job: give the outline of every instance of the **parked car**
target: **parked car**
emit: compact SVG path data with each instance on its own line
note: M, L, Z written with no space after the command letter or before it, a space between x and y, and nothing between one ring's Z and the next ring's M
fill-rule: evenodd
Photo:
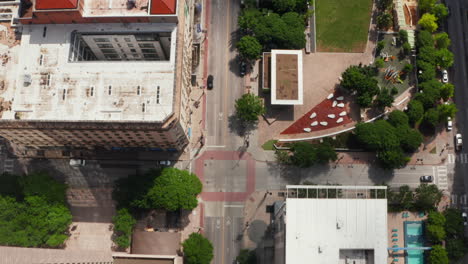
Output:
M458 133L455 136L455 146L456 150L461 150L462 148L462 135Z
M75 167L81 167L85 166L85 162L86 164L85 160L81 159L70 159L70 163L69 161L70 166Z
M167 160L162 160L164 161L159 161L159 164L163 166L170 166L171 165L171 161Z
M447 117L447 131L451 131L453 127L453 123L451 119L451 117Z
M468 220L467 213L465 212L462 213L463 222L465 226L468 225Z
M433 182L433 178L434 180L433 176L429 175L425 175L420 177L420 182L427 183Z
M448 74L447 70L443 70L442 73L442 81L443 83L447 83L448 81Z
M214 77L211 75L209 75L207 79L207 87L209 90L213 89L213 85Z
M247 64L243 61L241 61L240 66L240 75L243 76L246 74L247 66Z

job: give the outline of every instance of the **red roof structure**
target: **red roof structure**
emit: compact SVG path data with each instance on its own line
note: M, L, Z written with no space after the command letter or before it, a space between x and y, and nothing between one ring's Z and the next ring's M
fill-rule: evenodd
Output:
M38 10L58 9L76 9L78 4L78 0L36 0L35 9Z
M151 0L151 7L150 14L175 14L176 12L176 6L177 0Z

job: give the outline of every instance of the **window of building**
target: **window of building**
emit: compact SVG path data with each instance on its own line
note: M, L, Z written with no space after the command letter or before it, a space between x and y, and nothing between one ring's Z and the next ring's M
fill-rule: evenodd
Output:
M107 54L116 54L116 50L114 49L101 49L102 53Z
M109 42L111 41L107 38L93 38L94 42Z
M123 39L127 42L131 42L131 38L127 38L127 37Z
M138 44L140 48L154 48L154 45L151 43L140 43Z
M157 86L156 102L158 105L160 102L160 86Z
M128 46L129 48L133 48L135 46L133 44L129 43L128 42Z
M140 86L137 86L137 95L141 95L141 90Z
M145 53L156 53L156 50L154 49L142 49L142 52Z
M113 45L111 44L98 44L96 45L100 48L113 48Z
M136 51L136 49L130 49L130 51L135 53Z
M144 54L144 58L153 59L159 59L159 56L156 54L150 54L144 53L143 56Z
M117 60L121 58L116 54L105 54L105 58L111 60Z

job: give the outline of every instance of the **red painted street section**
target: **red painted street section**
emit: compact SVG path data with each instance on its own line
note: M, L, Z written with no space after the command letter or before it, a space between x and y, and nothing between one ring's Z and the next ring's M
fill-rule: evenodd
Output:
M243 153L236 151L205 151L195 162L195 173L203 183L204 181L204 164L206 160L242 160L246 161L247 165L246 186L246 192L202 192L201 196L204 201L225 201L236 202L245 201L250 194L255 191L255 161L249 153Z

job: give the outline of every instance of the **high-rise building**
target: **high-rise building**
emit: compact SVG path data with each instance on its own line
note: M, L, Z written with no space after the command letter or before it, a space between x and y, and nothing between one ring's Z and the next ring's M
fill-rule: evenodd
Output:
M181 151L188 143L188 133L190 122L189 96L191 91L192 35L194 15L194 0L25 0L21 2L19 20L22 25L22 35L18 58L10 84L0 95L3 99L0 122L0 135L14 144L47 156L49 151L58 154L57 150L69 150L103 148L107 149L138 148L166 151Z

